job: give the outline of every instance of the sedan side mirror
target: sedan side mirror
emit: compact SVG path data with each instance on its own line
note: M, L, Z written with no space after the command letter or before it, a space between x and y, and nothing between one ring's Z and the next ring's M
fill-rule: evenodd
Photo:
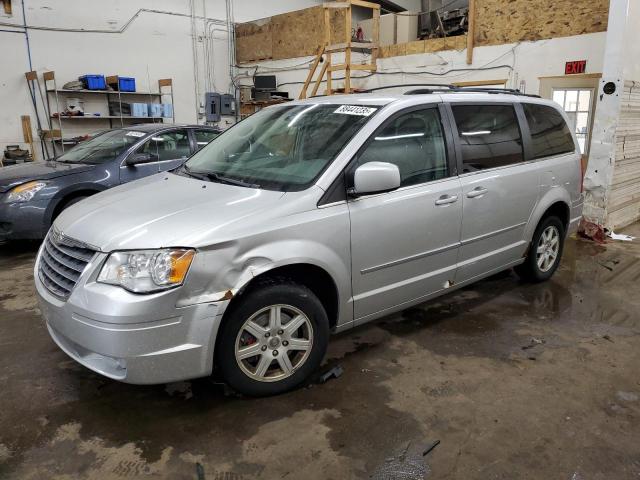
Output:
M399 169L397 165L385 162L368 162L358 167L354 174L354 187L352 193L355 196L367 194L380 193L394 190L400 187L401 182Z
M158 161L159 157L155 154L151 153L136 153L131 155L127 158L125 162L127 166L134 166L138 164L142 164L147 163Z

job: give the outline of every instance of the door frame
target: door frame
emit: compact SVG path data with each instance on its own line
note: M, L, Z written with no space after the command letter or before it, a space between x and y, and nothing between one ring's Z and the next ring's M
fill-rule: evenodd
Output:
M588 73L586 74L548 76L538 77L539 83L539 94L543 99L553 100L553 89L593 89L589 114L589 121L586 148L586 152L582 154L584 159L588 159L593 129L593 118L595 117L597 106L597 94L599 86L599 82L602 77L602 73Z

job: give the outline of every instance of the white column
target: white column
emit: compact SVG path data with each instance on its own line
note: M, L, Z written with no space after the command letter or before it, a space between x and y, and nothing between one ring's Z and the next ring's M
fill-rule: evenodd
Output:
M628 16L629 0L610 0L608 20L602 77L598 87L595 113L590 148L589 162L584 180L585 196L584 217L585 221L593 223L600 227L606 226L607 216L607 206L615 165L615 138L620 112L620 94L623 90L624 84L624 44L626 28L633 28L628 22ZM604 86L612 82L615 86L615 92L611 94L604 93ZM637 59L626 59L626 61L637 61Z

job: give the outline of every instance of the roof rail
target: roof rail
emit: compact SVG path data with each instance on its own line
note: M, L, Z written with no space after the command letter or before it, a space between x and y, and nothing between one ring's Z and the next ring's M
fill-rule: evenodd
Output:
M449 84L421 83L417 83L415 84L399 84L377 87L365 90L365 94L366 93L392 88L411 87L430 87L428 88L422 88L418 90L412 90L408 92L405 92L405 94L418 94L418 92L423 93L432 93L436 91L454 90L459 87Z
M414 95L440 93L463 93L467 92L474 93L506 94L539 98L539 95L522 93L519 89L514 89L490 87L462 87L451 84L435 84L426 83L422 84L399 84L373 88L366 90L366 94L374 91L392 88L413 87L422 87L407 91L403 95Z
M457 87L455 90L456 93L463 92L487 93L494 94L507 94L519 96L525 96L529 97L540 98L540 95L531 94L527 94L522 92L518 89L501 88L491 87Z

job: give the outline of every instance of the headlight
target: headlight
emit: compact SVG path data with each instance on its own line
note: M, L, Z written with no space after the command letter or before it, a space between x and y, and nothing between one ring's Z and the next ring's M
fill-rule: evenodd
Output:
M195 250L185 249L163 249L161 250L150 250L119 252L115 252L110 255L102 268L98 278L98 282L120 286L133 293L148 293L168 289L182 284L187 274L195 254Z
M31 200L35 195L39 191L46 186L46 182L40 181L31 181L33 182L28 182L13 188L9 192L5 200L5 201L9 203L22 202L26 202Z

